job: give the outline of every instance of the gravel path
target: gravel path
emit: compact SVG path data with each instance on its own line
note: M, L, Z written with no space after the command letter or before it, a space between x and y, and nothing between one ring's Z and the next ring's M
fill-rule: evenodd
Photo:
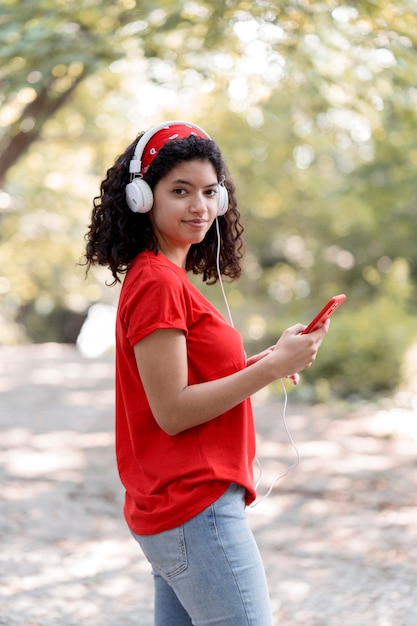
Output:
M113 363L111 358L85 359L71 346L49 344L14 348L0 348L0 443L1 503L0 626L152 626L152 585L148 565L127 531L121 513L123 495L115 469L113 451ZM269 497L247 512L265 562L277 626L417 626L416 586L417 582L417 415L411 410L367 406L353 412L347 408L299 407L289 397L288 423L302 458L299 466L279 482ZM282 404L257 402L258 454L263 466L261 493L265 492L272 480L294 462L294 451L282 426Z

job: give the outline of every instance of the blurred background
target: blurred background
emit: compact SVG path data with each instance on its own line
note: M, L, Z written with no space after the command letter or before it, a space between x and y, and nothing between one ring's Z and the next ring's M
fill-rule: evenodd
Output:
M353 402L394 395L400 403L414 402L417 332L417 10L414 0L388 1L240 0L201 1L69 0L1 0L0 17L0 343L4 345L51 342L76 344L87 357L112 352L114 313L119 288L106 285L112 276L102 267L86 276L82 263L84 239L94 198L109 166L138 133L166 119L189 119L201 126L219 143L237 187L247 246L243 279L225 286L236 326L243 332L248 354L274 343L284 328L297 322L306 323L331 296L344 291L348 299L333 318L330 333L313 368L302 375L306 384L293 391L302 400L328 401L335 397ZM223 312L225 308L218 285L201 288Z

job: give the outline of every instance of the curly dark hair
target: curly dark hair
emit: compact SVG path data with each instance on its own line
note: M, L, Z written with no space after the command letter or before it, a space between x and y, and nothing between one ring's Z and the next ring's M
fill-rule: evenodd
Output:
M130 182L129 165L141 133L128 147L108 171L100 187L100 195L94 198L91 222L86 237L85 265L87 273L92 265L103 265L109 268L114 279L112 286L120 281L120 275L126 273L132 260L143 250L160 251L148 213L134 213L128 207L125 196L126 185ZM238 209L235 188L219 149L213 140L191 136L184 139L174 139L167 142L158 153L144 177L151 189L170 171L181 162L196 160L210 161L215 169L219 183L223 181L228 193L229 205L227 212L217 218L219 227L221 242L219 264L221 274L235 280L241 275L241 261L243 254L242 226ZM203 276L203 280L211 284L218 280L216 257L217 253L217 243L216 224L213 223L202 242L191 245L186 261L186 270Z

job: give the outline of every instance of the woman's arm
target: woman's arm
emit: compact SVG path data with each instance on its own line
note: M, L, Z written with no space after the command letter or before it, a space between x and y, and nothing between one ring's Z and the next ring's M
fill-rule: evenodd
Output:
M246 364L248 367L252 365L260 360L269 354L275 348L272 346L253 356L248 358ZM295 374L290 374L285 377L292 380L294 385L298 385L300 381L300 377L298 373L293 373Z
M274 349L274 346L272 346L268 348L259 353L248 358L246 363L247 367L252 365L266 356Z
M172 329L164 329L156 331L135 345L135 355L143 386L153 414L160 427L170 435L174 435L195 426L206 422L222 414L277 379L289 376L310 366L328 329L328 322L322 328L310 334L300 335L303 325L298 324L286 330L273 348L250 366L228 376L201 384L188 385L188 369L185 337L183 331Z

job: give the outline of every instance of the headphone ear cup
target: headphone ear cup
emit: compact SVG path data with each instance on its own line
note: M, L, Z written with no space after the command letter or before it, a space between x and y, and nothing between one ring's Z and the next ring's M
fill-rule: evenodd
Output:
M153 203L153 194L149 185L141 178L134 178L126 187L126 202L133 213L147 213L152 209Z
M217 193L218 201L218 210L217 215L220 216L224 215L227 212L229 204L228 193L226 187L222 184L221 183L218 187L218 195Z

